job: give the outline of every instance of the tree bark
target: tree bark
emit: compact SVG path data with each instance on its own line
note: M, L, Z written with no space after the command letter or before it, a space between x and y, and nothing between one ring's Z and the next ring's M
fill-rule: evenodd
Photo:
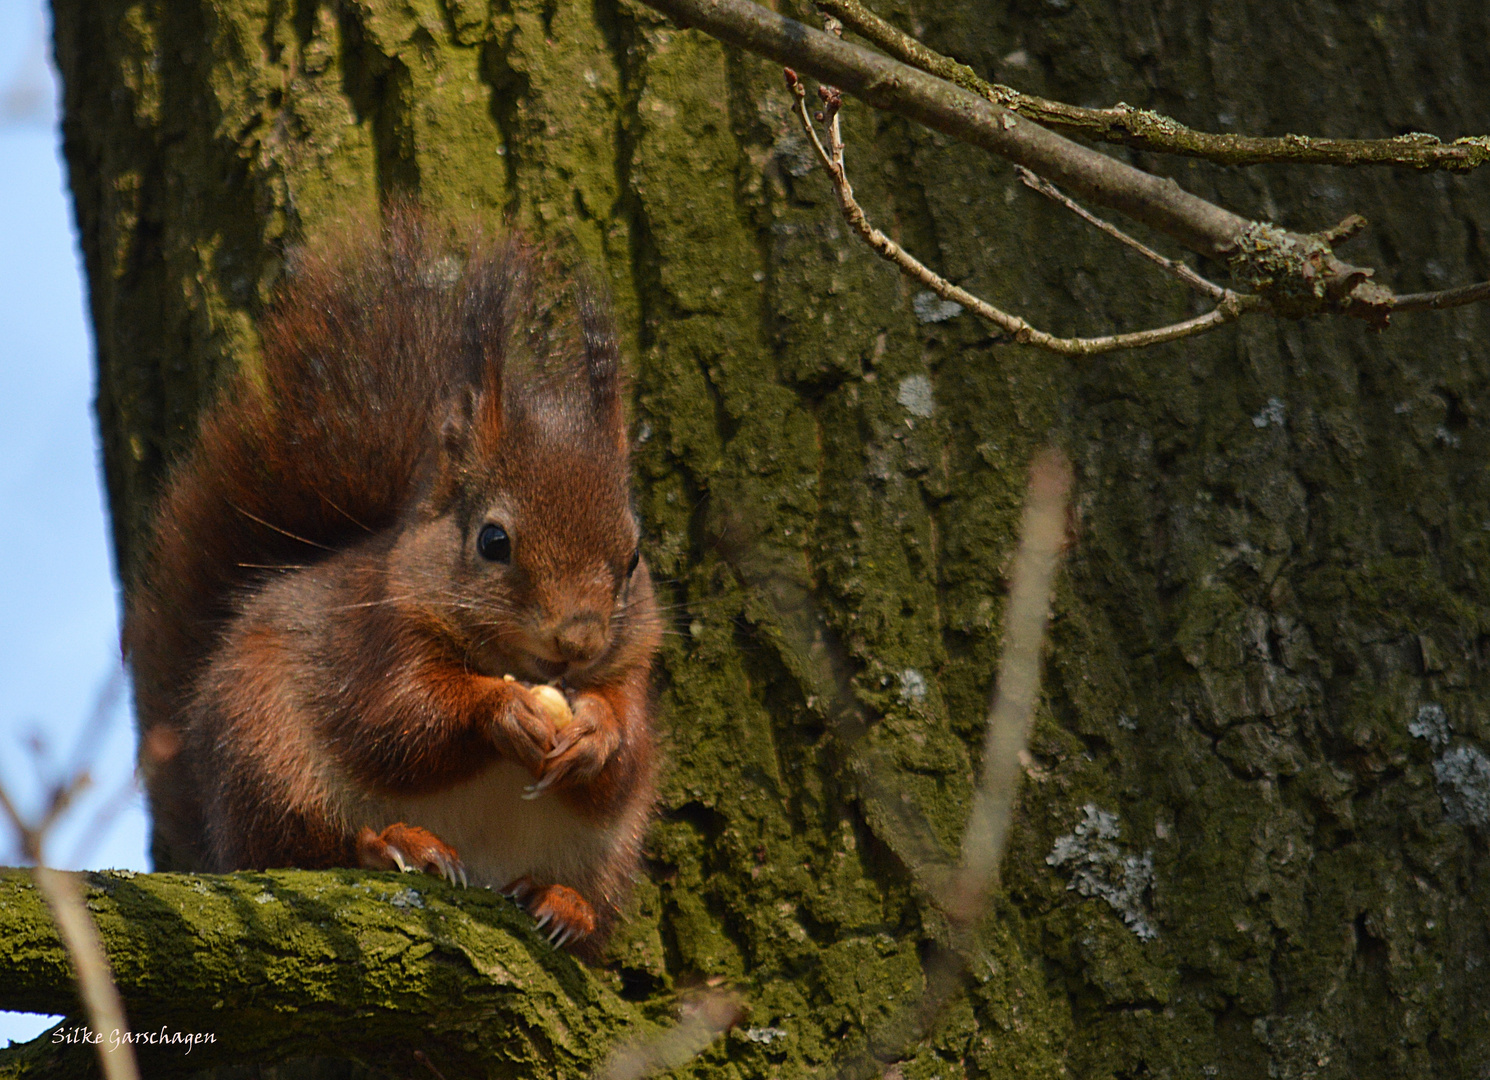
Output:
M153 493L223 371L255 360L255 325L291 245L405 192L455 220L516 223L588 259L613 290L634 372L638 499L649 558L674 608L658 686L669 761L645 879L609 959L626 997L654 1016L685 987L720 979L744 992L750 1019L690 1069L755 1077L820 1073L888 1028L923 990L922 951L946 932L928 889L960 838L999 641L1005 572L1029 454L1053 439L1078 465L1075 541L1057 601L1045 692L999 900L978 941L965 991L898 1067L903 1076L1479 1077L1490 1065L1483 959L1489 952L1490 727L1486 318L1483 307L1399 316L1388 334L1331 322L1257 322L1137 354L1074 362L999 342L982 324L913 289L853 239L792 120L780 68L669 25L631 0L355 2L54 0L64 128L99 355L99 414L120 574L130 587ZM1468 0L1358 6L1120 0L952 0L877 9L988 77L1074 104L1149 106L1197 129L1370 138L1428 130L1446 139L1490 129L1490 13ZM1146 265L1019 185L1005 163L853 103L845 110L851 176L875 221L943 275L1059 333L1092 334L1183 319L1192 301ZM1374 222L1357 246L1402 292L1490 277L1490 198L1479 179L1270 166L1239 172L1108 148L1242 215L1310 233L1359 210ZM587 1058L553 1056L540 1071L577 1076ZM555 954L525 970L540 980L569 962ZM415 1046L398 1024L379 1047Z

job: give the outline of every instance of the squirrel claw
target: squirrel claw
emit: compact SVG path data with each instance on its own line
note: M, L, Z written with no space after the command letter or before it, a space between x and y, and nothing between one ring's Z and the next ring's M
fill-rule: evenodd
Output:
M529 877L524 876L517 879L501 890L502 894L512 899L520 905L524 904L529 894L533 892L536 887Z
M378 833L364 826L355 842L359 865L368 869L396 869L405 873L422 871L441 878L452 884L468 885L468 879L463 864L455 851L432 833L419 827L396 822Z
M547 938L557 949L581 941L593 933L598 924L594 909L577 891L562 885L539 886L525 875L509 884L503 892L518 899L518 903L535 917L535 928L541 932L548 928Z
M548 789L557 777L557 773L551 773L525 788L522 797L525 801L530 801L539 797Z

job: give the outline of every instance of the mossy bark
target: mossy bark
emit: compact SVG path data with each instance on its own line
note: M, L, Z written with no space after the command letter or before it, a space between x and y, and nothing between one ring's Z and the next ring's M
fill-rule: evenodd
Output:
M99 409L120 573L129 587L152 495L222 371L255 360L254 327L290 246L403 191L453 219L519 223L585 257L611 285L634 369L638 488L648 554L673 608L659 687L669 764L646 877L611 957L627 996L654 1013L681 988L716 978L739 986L752 1007L749 1022L685 1072L740 1077L813 1075L881 1028L921 992L921 949L944 931L922 884L959 839L998 642L1004 578L1030 450L1053 439L1078 463L1077 538L1057 602L1047 688L1004 879L963 996L900 1069L903 1076L1480 1076L1490 1065L1490 1016L1483 1003L1490 903L1490 674L1487 320L1482 308L1401 317L1385 335L1337 322L1258 322L1132 355L1071 362L1012 346L913 289L850 237L791 117L778 69L667 25L631 0L143 2L54 0L65 134L99 353ZM1064 101L1153 107L1199 129L1372 137L1425 129L1446 138L1490 130L1490 17L1480 3L1342 5L1092 0L959 2L879 8L984 74ZM870 214L943 274L1060 333L1135 328L1192 314L1190 296L1018 184L1003 163L850 103L845 115L851 173ZM1374 222L1360 256L1405 292L1490 277L1490 198L1479 179L1273 167L1233 171L1134 156L1237 212L1309 232L1361 211ZM851 737L835 718L843 683L871 722Z
M575 960L558 956L511 900L493 894L461 892L431 878L357 872L279 871L221 876L114 872L86 875L87 904L102 932L116 982L126 1002L143 1077L191 1075L212 1066L351 1055L401 1076L417 1071L419 1050L450 1076L585 1075L599 1065L612 1042L636 1029L639 1014ZM77 1015L68 959L49 924L44 903L24 871L0 870L0 959L7 976L0 985L0 1006ZM0 1052L0 1077L93 1076L97 1048L78 1037L79 1026L68 1022L24 1051ZM110 1048L117 1034L100 1032Z

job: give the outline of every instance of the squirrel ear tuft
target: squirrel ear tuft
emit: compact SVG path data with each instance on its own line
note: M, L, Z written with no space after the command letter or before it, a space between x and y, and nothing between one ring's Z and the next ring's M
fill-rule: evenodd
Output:
M468 391L469 413L474 429L474 440L479 451L485 454L493 454L505 426L503 365L497 350L490 350L483 368L479 389Z
M449 407L440 428L440 446L442 459L452 463L462 463L466 459L471 445L477 407L477 393L467 387L459 394Z
M504 385L508 347L514 322L514 306L521 302L526 271L521 250L515 246L482 251L469 260L460 301L461 339L466 375L472 388L467 396L467 418L471 428L471 439L478 449L489 448L499 439L505 423Z
M615 329L606 305L595 293L589 282L580 281L576 297L584 350L584 359L591 406L598 420L613 430L620 442L625 445L624 420L622 405L622 375Z
M474 422L475 396L473 391L465 390L450 402L438 430L438 451L435 461L431 498L434 505L444 507L457 497L470 462Z

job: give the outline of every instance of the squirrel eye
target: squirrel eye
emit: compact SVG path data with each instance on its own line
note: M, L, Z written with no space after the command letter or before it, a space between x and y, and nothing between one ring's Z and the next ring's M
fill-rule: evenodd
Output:
M489 523L482 527L478 535L476 544L479 555L487 561L507 563L511 560L511 541L507 533L501 526Z
M627 578L633 575L639 564L640 558L640 551L639 546L634 550L627 568Z

